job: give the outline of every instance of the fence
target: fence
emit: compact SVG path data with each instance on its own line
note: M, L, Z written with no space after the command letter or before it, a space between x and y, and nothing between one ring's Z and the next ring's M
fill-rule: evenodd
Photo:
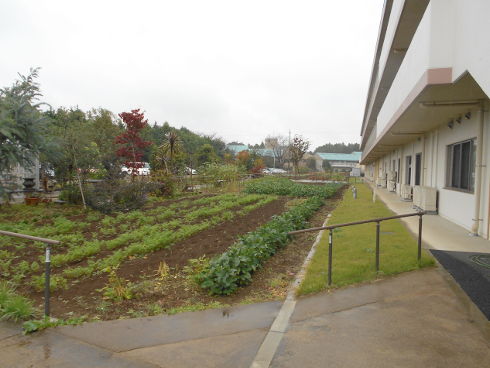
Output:
M307 232L323 230L329 230L329 239L328 262L328 285L332 285L332 269L333 247L333 230L337 228L357 225L369 223L376 223L376 256L375 260L376 266L376 272L379 272L379 263L380 241L380 223L383 221L403 218L408 217L419 216L419 223L417 255L418 262L420 263L421 259L422 239L422 219L426 212L422 211L423 212L418 212L406 214L360 221L339 224L328 226L305 229L289 232L288 235L292 235Z
M50 257L51 245L56 245L60 244L60 241L49 239L32 236L28 235L5 231L0 230L0 235L10 236L44 243L45 245L45 284L44 297L45 301L44 305L45 315L47 318L50 314Z

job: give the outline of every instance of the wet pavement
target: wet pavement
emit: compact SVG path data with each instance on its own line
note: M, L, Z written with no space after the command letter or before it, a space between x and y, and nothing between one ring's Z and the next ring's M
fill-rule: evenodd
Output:
M490 360L490 342L470 318L463 302L449 286L439 270L430 269L400 275L386 280L318 295L298 300L288 328L272 361L272 367L462 367L481 367ZM91 323L73 327L67 326L23 337L15 324L0 323L0 367L136 367L249 367L281 307L280 301L175 315Z
M13 324L0 323L0 367L18 368L33 367L167 367L248 367L253 359L269 328L281 308L282 302L270 302L220 309L183 313L171 316L166 315L143 318L87 323L77 326L64 326L27 336L22 335L19 327Z
M467 310L448 285L439 271L435 269L408 273L386 280L358 287L347 288L330 294L323 294L299 300L288 331L277 351L271 367L315 367L320 366L349 368L349 367L481 367L490 361L490 344L476 324L469 320Z

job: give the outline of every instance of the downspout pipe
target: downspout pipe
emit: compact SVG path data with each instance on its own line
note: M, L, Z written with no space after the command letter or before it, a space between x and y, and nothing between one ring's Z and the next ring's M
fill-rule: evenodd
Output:
M420 161L421 166L421 170L420 185L423 186L425 185L426 168L425 161L425 153L426 155L425 148L425 133L421 138L421 163Z
M478 125L477 130L477 146L475 170L475 207L473 220L473 224L470 235L475 236L479 236L480 218L480 205L481 197L482 175L482 167L483 145L483 137L484 115L484 106L482 101L480 109Z

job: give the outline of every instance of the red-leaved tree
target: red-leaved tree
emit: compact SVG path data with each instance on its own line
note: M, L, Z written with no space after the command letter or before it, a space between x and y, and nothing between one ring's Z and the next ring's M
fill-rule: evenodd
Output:
M133 176L137 174L137 169L142 167L144 165L141 161L143 154L143 149L152 144L152 142L143 140L140 136L140 131L148 125L147 121L144 117L144 113L140 113L140 109L136 109L129 112L124 112L119 114L120 117L125 125L125 131L120 135L115 138L115 142L120 146L116 151L116 155L125 159L124 165L129 168Z

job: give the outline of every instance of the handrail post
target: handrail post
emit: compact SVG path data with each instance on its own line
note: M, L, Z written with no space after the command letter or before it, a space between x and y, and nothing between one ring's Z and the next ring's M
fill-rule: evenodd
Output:
M420 265L421 259L422 239L422 219L423 215L422 212L419 216L419 223L418 242L418 255L417 257L419 265Z
M45 256L45 280L44 301L45 307L44 311L45 317L49 317L50 313L50 245L46 243Z
M332 283L332 263L333 243L333 229L330 229L329 234L329 243L328 262L328 285L330 286Z
M379 262L380 244L380 221L376 222L376 271L378 274L379 270Z
M51 245L55 245L60 244L61 241L44 238L23 234L8 231L0 230L0 235L15 237L40 242L45 244L45 280L44 301L45 317L49 317L50 313L50 257Z

